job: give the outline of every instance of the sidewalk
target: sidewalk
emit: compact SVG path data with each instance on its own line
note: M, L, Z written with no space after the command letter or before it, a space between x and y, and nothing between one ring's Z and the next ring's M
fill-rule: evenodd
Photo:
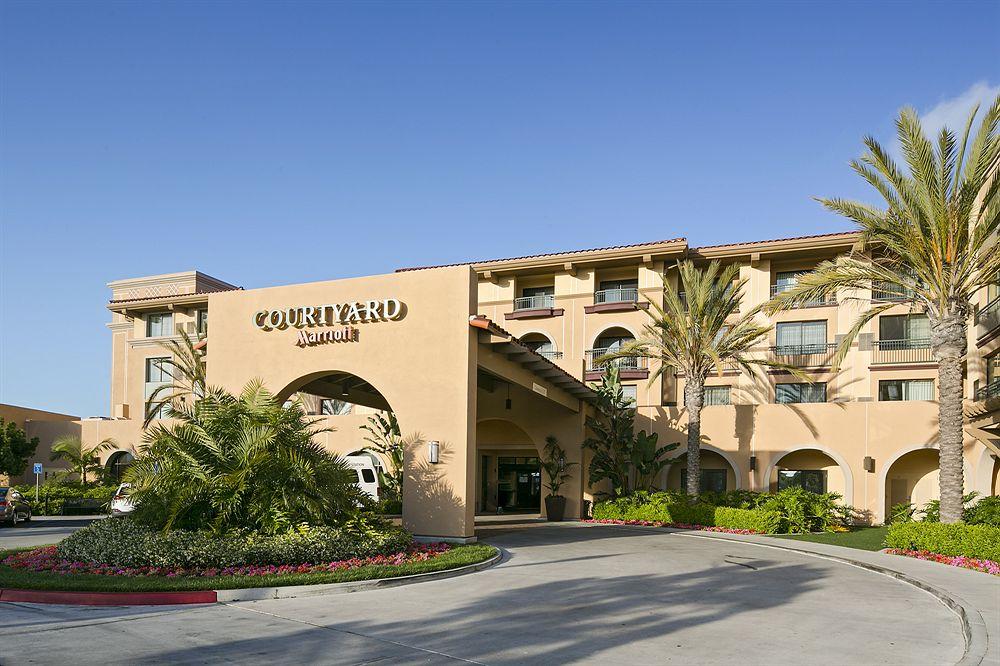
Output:
M1000 577L970 570L902 556L829 545L760 536L676 530L670 530L674 535L695 538L737 541L835 559L890 575L925 589L939 597L944 596L943 602L964 617L968 625L967 652L964 659L959 663L963 666L1000 665Z

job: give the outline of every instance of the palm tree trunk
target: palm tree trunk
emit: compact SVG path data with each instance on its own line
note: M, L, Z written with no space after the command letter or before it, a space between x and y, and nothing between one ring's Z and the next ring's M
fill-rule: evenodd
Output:
M938 364L939 380L939 465L940 519L942 523L954 523L962 521L964 483L963 474L963 458L964 420L962 404L963 398L963 379L962 366L967 347L967 326L965 317L958 314L950 313L936 321L931 321L933 355Z
M684 390L684 403L688 413L687 454L687 476L686 491L693 502L697 501L700 490L700 443L701 413L704 397L704 380L693 373L689 373Z

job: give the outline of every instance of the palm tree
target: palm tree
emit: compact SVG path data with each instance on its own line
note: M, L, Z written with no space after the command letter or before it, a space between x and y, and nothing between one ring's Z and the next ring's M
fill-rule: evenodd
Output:
M191 395L196 399L205 394L206 386L206 340L202 338L192 338L186 331L180 330L181 340L171 340L160 343L161 348L171 353L171 357L164 369L171 378L170 382L158 386L146 400L144 426L147 427L165 407L169 416L173 406L188 399Z
M191 405L177 403L171 408L175 422L155 424L144 436L145 448L126 473L136 507L135 518L143 523L167 530L177 527L210 528L218 532L236 528L249 528L272 534L288 530L304 523L312 525L337 525L355 517L365 502L356 484L356 473L341 459L315 442L315 435L329 430L317 428L297 401L285 408L257 381L249 383L237 397L213 387Z
M69 465L69 469L59 475L65 478L74 474L78 476L82 484L86 485L88 481L88 473L94 472L98 476L103 469L100 454L110 449L117 447L116 441L110 438L103 440L95 446L88 448L78 436L64 436L56 439L52 446L50 460L55 461L62 461Z
M724 266L714 260L702 269L687 260L677 264L682 297L668 284L666 276L660 276L664 283L664 307L652 301L649 313L651 321L644 326L644 335L608 357L641 357L660 361L649 381L654 380L672 368L685 374L684 406L688 414L687 449L687 494L696 502L700 491L700 464L701 412L704 402L705 382L711 372L721 374L726 368L734 366L752 374L755 366L777 367L802 377L800 370L761 358L753 358L748 353L767 337L771 327L758 321L759 308L740 315L740 305L745 281L739 279L739 265L733 264Z
M827 208L856 222L861 233L857 253L818 265L815 271L800 278L795 287L777 296L767 308L770 312L843 290L867 290L878 284L928 316L931 332L931 350L938 367L939 395L939 461L941 522L951 523L961 521L963 486L962 448L963 440L963 364L967 349L967 331L974 295L999 279L1000 254L990 247L1000 223L997 168L1000 163L1000 95L986 113L975 136L970 133L979 107L972 109L959 143L951 130L943 127L935 144L927 138L914 109L903 109L895 123L907 169L901 170L887 152L872 136L864 139L867 151L850 165L884 200L884 208L837 198L818 200ZM859 315L837 351L834 364L840 363L864 325L896 303L891 302L869 307ZM860 253L870 247L870 257Z

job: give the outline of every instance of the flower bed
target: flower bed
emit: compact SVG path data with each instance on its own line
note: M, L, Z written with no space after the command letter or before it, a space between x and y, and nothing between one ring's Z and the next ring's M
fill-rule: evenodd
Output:
M918 551L893 548L885 549L887 553L920 559L958 567L970 569L994 575L1000 576L1000 562L990 560L973 558L962 556L954 556L944 555L927 551Z
M398 566L427 561L452 549L451 545L443 543L413 544L405 550L397 553L311 564L253 565L214 567L150 566L123 567L102 563L74 561L60 558L55 545L14 553L3 560L1 564L15 569L64 575L89 574L94 575L142 577L155 576L178 577L257 576L278 576L292 574L330 573L370 566Z
M759 534L767 534L764 532L748 529L729 528L716 526L709 526L697 524L679 523L655 521L639 520L603 519L591 519L582 522L598 524L627 525L697 530L715 532L750 535Z

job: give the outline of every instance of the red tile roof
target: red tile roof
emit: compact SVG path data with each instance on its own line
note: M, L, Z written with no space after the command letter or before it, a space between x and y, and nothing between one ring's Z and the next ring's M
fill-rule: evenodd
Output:
M163 295L124 299L110 300L109 304L117 304L135 302L174 299L201 296L206 296L215 293L243 290L243 287L235 287L230 289L219 289L211 291L189 293L185 294Z
M788 241L803 240L844 236L856 236L860 233L856 231L844 231L821 234L799 236L765 240L732 243L728 243L716 245L693 247L689 248L692 252L706 249L712 249L726 247L733 247L761 245Z

